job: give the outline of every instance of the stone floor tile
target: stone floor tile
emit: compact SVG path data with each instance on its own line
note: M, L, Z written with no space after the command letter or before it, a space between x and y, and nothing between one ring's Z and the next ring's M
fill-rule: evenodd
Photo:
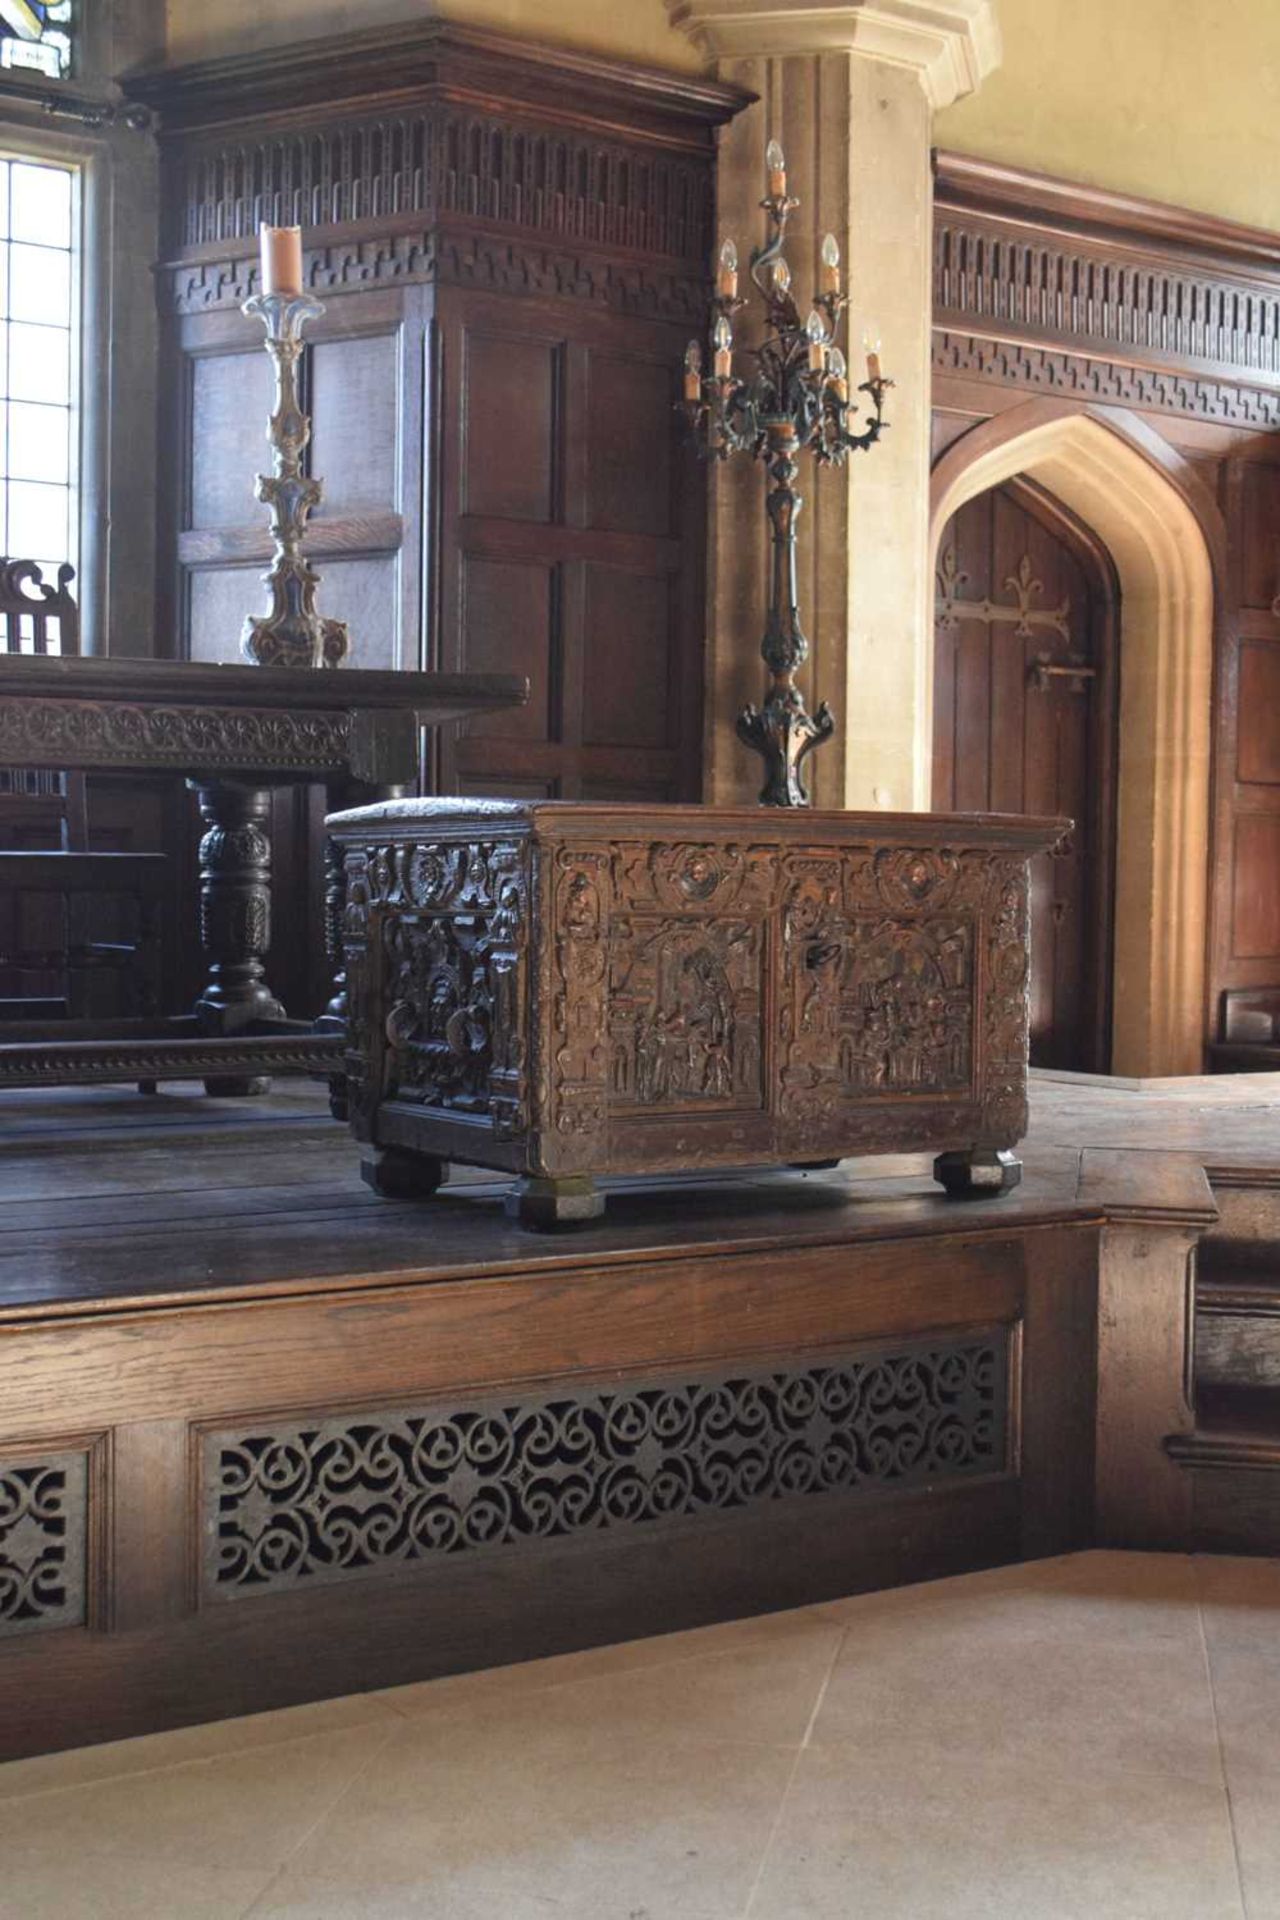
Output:
M774 1644L827 1631L838 1622L824 1605L771 1614L767 1614L495 1668L489 1668L385 1690L368 1697L408 1716L456 1706L482 1694L510 1698L515 1694L714 1655L762 1643Z
M390 1717L374 1723L143 1774L133 1774L10 1800L0 1805L0 1858L14 1845L36 1845L69 1859L78 1854L104 1854L131 1861L182 1862L211 1869L230 1863L244 1870L275 1868L288 1858L398 1728Z
M1224 1789L1168 1777L1114 1774L1068 1780L1024 1767L945 1755L905 1740L889 1751L806 1750L801 1756L749 1913L749 1920L1003 1920L1241 1920L1242 1910Z
M0 1801L129 1775L152 1772L194 1761L290 1742L311 1736L374 1723L393 1724L396 1717L392 1706L377 1694L352 1695L249 1716L240 1717L0 1764Z
M1209 1643L1209 1662L1218 1730L1225 1762L1238 1771L1259 1767L1280 1776L1280 1613L1276 1615L1266 1653L1243 1648L1234 1640L1224 1647ZM1275 1813L1280 1824L1280 1802Z
M905 1734L957 1759L1001 1753L1041 1768L1066 1771L1102 1768L1176 1774L1216 1784L1222 1775L1208 1674L1198 1633L1163 1637L1157 1624L1144 1645L1140 1606L1130 1613L1124 1634L1098 1632L1091 1604L1075 1620L1059 1598L1004 1593L942 1606L909 1609L851 1625L816 1716L810 1740L818 1746L851 1745L868 1751Z
M543 1743L558 1733L562 1745L597 1735L601 1729L624 1731L629 1740L647 1739L663 1743L724 1741L795 1748L803 1740L830 1668L846 1634L842 1625L826 1624L717 1652L652 1666L624 1667L542 1688L519 1689L513 1694L490 1688L468 1697L444 1692L432 1713L429 1702L418 1701L413 1721L440 1716L475 1729L510 1722L512 1739L535 1735Z
M1168 1642L1197 1657L1202 1644L1198 1596L1190 1560L1184 1556L1097 1554L1033 1562L865 1596L828 1605L822 1611L846 1624L855 1636L872 1622L906 1617L921 1608L942 1609L951 1621L999 1624L999 1636L1012 1639L1026 1636L1144 1646Z
M1227 1760L1227 1781L1247 1920L1280 1920L1280 1765L1271 1771L1251 1765L1240 1765Z
M435 1716L397 1734L315 1834L263 1907L266 1913L298 1911L297 1875L324 1890L332 1912L365 1913L358 1903L370 1889L411 1885L421 1888L424 1913L469 1914L471 1907L501 1919L539 1897L561 1903L553 1911L604 1920L739 1920L795 1761L794 1751L753 1745L674 1745L633 1738L625 1720L606 1718L566 1740L563 1725L540 1737L536 1711L555 1698L547 1692L524 1700L508 1719Z
M0 1912L9 1920L240 1920L271 1877L268 1869L246 1870L234 1860L209 1866L120 1857L56 1848L6 1844L0 1876Z

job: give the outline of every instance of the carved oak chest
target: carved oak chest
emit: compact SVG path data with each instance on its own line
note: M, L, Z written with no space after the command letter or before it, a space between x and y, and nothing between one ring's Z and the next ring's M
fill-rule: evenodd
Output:
M1066 822L994 816L893 815L436 799L391 802L333 815L328 824L346 869L341 939L349 993L348 1104L368 1180L381 1192L431 1193L452 1160L507 1171L519 1180L510 1205L528 1225L550 1225L599 1213L598 1176L756 1164L819 1165L852 1155L926 1149L937 1154L936 1176L953 1192L1011 1186L1020 1172L1011 1152L1026 1126L1029 859L1054 844Z

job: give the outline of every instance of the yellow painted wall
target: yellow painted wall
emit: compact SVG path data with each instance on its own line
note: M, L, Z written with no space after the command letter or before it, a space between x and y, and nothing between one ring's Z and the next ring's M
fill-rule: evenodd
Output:
M1023 0L997 0L1004 43L1004 62L976 94L938 116L935 137L941 146L1095 185L1152 197L1263 227L1280 229L1280 0Z
M686 37L670 29L663 0L434 0L264 0L167 0L169 59L178 61L260 48L306 38L442 16L646 64L696 71L704 64Z
M937 144L1091 184L1144 195L1280 231L1280 0L1006 0L997 0L1005 47L1003 64L976 95L941 114L936 123ZM696 72L703 63L687 37L670 27L662 0L167 0L169 53L175 61L440 15L654 65Z

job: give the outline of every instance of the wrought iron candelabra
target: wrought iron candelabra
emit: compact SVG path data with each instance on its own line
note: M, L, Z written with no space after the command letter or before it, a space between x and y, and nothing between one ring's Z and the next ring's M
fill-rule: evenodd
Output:
M303 556L302 545L310 515L323 497L322 482L305 471L305 456L311 435L311 422L299 399L298 372L304 324L325 312L321 303L302 291L272 291L250 297L241 311L263 321L276 376L275 406L267 430L273 453L273 472L256 478L256 499L269 506L275 551L272 568L263 578L272 595L271 613L246 619L240 649L247 660L263 666L335 667L344 662L350 647L347 624L321 616L314 605L319 576Z
M748 350L757 364L748 378L734 376L732 318L747 303L738 296L738 261L733 241L726 240L721 249L711 322L712 372L704 376L701 347L692 340L685 356L684 403L703 455L723 461L740 451L764 461L771 482L765 504L772 531L771 601L761 651L770 675L763 706L747 705L737 718L737 735L764 759L766 772L761 804L802 808L810 803L800 772L807 753L833 735L836 720L825 702L810 716L794 676L810 653L797 607L795 523L804 502L796 491L800 453L807 447L821 465L842 465L851 451L870 448L886 429L882 401L892 383L881 372L877 341L867 339L867 379L856 388L866 404L851 398L846 359L836 340L849 302L841 288L839 250L830 233L821 247L821 285L804 322L792 295L790 270L783 254L787 218L800 203L788 195L784 155L775 140L767 147L768 191L760 203L767 217L767 240L749 255L749 275L764 300L766 326L763 343Z

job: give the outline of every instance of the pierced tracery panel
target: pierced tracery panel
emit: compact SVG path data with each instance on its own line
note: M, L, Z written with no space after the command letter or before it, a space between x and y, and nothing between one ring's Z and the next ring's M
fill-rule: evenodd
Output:
M81 1625L85 1623L88 1491L88 1457L82 1450L0 1461L0 1637Z
M203 1441L204 1590L214 1601L368 1576L482 1550L694 1520L808 1496L878 1492L1006 1470L1008 1462L1009 1336L1001 1329L951 1340L923 1340L814 1362L528 1396L506 1396L209 1433Z

